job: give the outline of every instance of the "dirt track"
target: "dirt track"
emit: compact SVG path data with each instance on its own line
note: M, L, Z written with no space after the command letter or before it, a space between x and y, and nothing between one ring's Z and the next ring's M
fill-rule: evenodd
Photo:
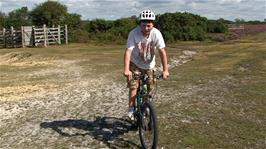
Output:
M128 92L124 81L114 81L116 77L122 77L120 70L116 72L96 74L93 65L87 65L88 59L77 58L69 59L54 57L44 58L40 56L21 52L11 53L0 55L0 62L1 70L6 70L1 73L0 102L0 148L96 148L140 148L140 144L137 130L132 128L132 125L124 119L127 108L127 104ZM265 128L264 119L252 113L248 113L250 109L254 109L254 107L261 107L255 102L244 103L239 102L232 89L237 89L241 83L249 80L249 77L245 77L240 80L234 76L225 74L218 79L211 79L197 80L195 84L185 84L179 88L171 87L165 88L162 81L155 103L158 111L157 115L160 123L159 148L183 148L186 144L184 138L188 131L197 132L200 136L211 137L210 141L217 141L219 145L223 146L224 142L219 142L222 135L229 142L225 143L233 146L243 140L240 136L245 137L248 135L242 134L235 135L230 133L231 129L238 133L243 133L238 128L238 121L230 121L227 123L222 122L228 118L235 118L251 122L263 130ZM195 51L183 50L180 56L170 56L170 68L174 69L179 66L189 62L196 53ZM256 140L248 139L254 144L244 144L243 146L255 147L260 148L265 145L265 137L257 132ZM113 65L103 64L108 69L112 69ZM247 71L248 68L242 68L237 71ZM211 135L203 128L207 128L212 133ZM168 85L172 82L176 84L175 80L171 80ZM222 112L227 112L230 114L226 115ZM195 134L191 139L192 141L196 136ZM227 128L226 124L231 124ZM250 127L245 127L248 131ZM112 73L116 74L114 77ZM19 68L26 71L22 71Z
M31 55L26 53L10 53L1 56L1 65L18 66L39 66L43 65L52 67L44 69L28 74L21 72L17 81L32 77L50 75L60 76L61 79L67 79L72 78L71 83L62 84L58 85L54 83L49 83L49 80L46 84L38 85L29 85L5 87L1 87L0 114L0 132L1 136L0 141L0 148L107 148L122 148L126 147L133 148L139 148L138 131L131 128L131 124L124 119L125 112L127 108L127 100L128 92L125 83L114 82L108 78L108 74L102 74L96 79L81 78L84 69L77 65L78 61L50 59L44 59L38 60L31 58ZM180 65L189 61L195 52L184 51L182 56L171 60L170 68ZM2 73L1 76L3 78L9 74ZM2 84L7 80L3 79ZM56 69L52 66L56 65ZM167 97L170 99L175 97ZM157 96L164 96L160 94Z
M123 106L125 104L124 99L126 98L121 91L116 91L112 88L120 86L116 84L103 85L97 84L98 80L93 83L93 80L88 84L84 83L80 83L52 92L50 92L41 96L28 98L13 103L7 102L1 102L1 147L24 148L49 148L80 146L87 147L89 146L97 148L107 146L101 141L109 140L116 135L116 131L120 134L119 130L112 130L113 128L109 125L114 125L120 121L115 118L121 118L123 113L125 110ZM104 128L100 128L102 123L107 123L110 121L108 125L102 124ZM95 84L92 87L91 83ZM115 103L112 102L116 99ZM121 85L120 88L124 88Z

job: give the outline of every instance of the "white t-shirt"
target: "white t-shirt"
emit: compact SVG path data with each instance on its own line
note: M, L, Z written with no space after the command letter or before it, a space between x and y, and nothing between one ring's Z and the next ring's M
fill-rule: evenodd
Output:
M165 47L165 43L162 35L160 31L157 29L153 27L153 28L150 32L150 34L148 38L143 36L140 26L139 26L135 28L129 33L127 43L127 48L132 50L131 58L130 60L138 67L142 69L150 69L155 67L155 53L157 48L160 49L166 48Z

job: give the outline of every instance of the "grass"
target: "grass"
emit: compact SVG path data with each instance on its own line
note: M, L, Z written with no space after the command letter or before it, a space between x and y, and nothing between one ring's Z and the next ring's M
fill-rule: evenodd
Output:
M266 136L266 79L266 69L265 65L266 57L266 46L265 33L254 36L249 36L241 40L230 44L224 43L211 43L207 44L203 43L192 44L182 43L185 48L198 49L199 53L191 62L175 69L171 71L171 81L167 83L166 87L181 89L185 86L195 86L195 88L201 88L201 90L187 97L176 97L175 102L165 103L159 106L159 113L170 111L170 112L180 114L179 117L173 117L170 121L166 119L161 123L161 127L174 124L174 126L162 130L160 134L171 134L174 139L170 139L166 138L161 140L162 144L169 144L168 148L177 147L184 148L188 147L195 148L262 148L266 146L265 142ZM192 121L188 123L179 122L184 117ZM184 100L187 102L177 108L176 103ZM178 48L182 48L179 44Z
M190 62L174 68L170 70L171 76L169 80L160 82L162 98L164 97L157 106L157 111L159 118L159 144L167 148L264 148L266 145L266 82L266 33L250 36L237 41L220 43L212 42L180 42L172 45L168 45L168 53L170 58L177 57L182 54L182 50L190 50L197 51L197 53ZM71 44L62 46L52 46L45 48L5 49L0 49L0 56L4 56L8 53L31 53L26 57L8 64L1 61L1 79L0 88L14 86L32 85L55 84L59 87L78 79L104 78L120 82L126 81L122 76L123 68L123 60L124 46L116 45L105 45ZM65 73L75 74L80 67L84 71L78 76L72 78L66 75L59 76L45 70L59 71ZM68 62L71 69L65 70L61 68L61 63L67 66ZM27 62L45 62L45 64L39 65L31 65ZM34 77L30 77L30 75L37 72L42 72ZM14 65L23 63L26 65ZM74 64L70 63L75 60Z

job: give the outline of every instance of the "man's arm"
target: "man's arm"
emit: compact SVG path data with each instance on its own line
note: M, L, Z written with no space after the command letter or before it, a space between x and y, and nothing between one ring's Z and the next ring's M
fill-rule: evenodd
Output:
M128 79L129 80L133 79L132 78L132 73L129 68L130 64L130 59L132 51L132 50L127 48L125 51L124 58L124 74Z
M159 52L160 57L163 68L163 79L167 79L169 75L168 68L168 64L167 55L165 49L163 48L164 49L160 49Z

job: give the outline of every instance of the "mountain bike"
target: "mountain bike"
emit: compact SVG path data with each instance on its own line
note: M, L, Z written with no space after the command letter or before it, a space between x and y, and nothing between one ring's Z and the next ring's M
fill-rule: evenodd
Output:
M133 76L134 80L139 80L138 83L137 95L136 100L134 116L135 121L139 131L139 135L142 147L142 148L147 149L154 149L157 147L158 139L157 117L156 114L155 109L152 102L152 98L154 97L156 93L152 94L154 95L150 95L149 96L147 87L148 83L149 76L146 74L138 74ZM158 74L153 76L156 80L162 79L162 74ZM157 90L157 83L156 86L155 93Z

